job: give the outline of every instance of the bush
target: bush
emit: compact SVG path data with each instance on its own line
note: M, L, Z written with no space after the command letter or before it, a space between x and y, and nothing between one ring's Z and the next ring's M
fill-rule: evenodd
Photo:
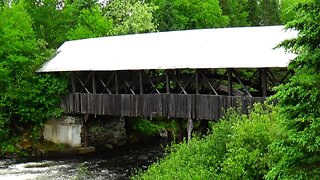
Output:
M167 179L262 179L269 170L269 165L273 155L269 153L269 145L278 138L283 137L281 122L277 115L277 110L271 110L275 107L269 106L264 108L260 105L256 105L249 115L242 115L234 110L228 112L226 116L217 123L212 125L212 131L209 135L202 139L194 138L188 143L177 144L170 147L170 154L149 167L147 171L138 173L131 178L133 179Z

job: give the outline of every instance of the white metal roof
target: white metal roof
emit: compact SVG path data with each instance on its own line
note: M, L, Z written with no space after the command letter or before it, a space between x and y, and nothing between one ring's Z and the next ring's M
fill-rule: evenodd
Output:
M116 36L69 41L65 42L58 50L58 54L52 59L46 62L38 72L75 71L102 71L125 70L152 69L175 69L190 68L194 69L201 68L251 68L274 67L286 67L295 54L287 53L282 49L272 49L279 43L286 39L294 38L298 33L294 31L284 31L282 26L270 26L268 27L251 27L231 28L209 29L178 31L141 34L120 36Z

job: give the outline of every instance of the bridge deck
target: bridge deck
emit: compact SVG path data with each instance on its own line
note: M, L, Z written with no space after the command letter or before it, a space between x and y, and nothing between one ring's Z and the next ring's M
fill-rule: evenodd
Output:
M92 114L101 115L122 116L135 117L139 116L152 118L153 117L184 118L212 120L217 120L224 114L224 110L231 107L239 107L243 113L247 113L249 108L253 106L254 103L258 102L262 102L266 99L262 97L233 96L194 94L100 94L78 93L69 93L63 100L61 106L68 114Z

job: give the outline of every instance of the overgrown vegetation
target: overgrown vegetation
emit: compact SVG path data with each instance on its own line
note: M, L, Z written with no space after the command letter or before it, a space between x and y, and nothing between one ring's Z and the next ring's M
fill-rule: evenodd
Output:
M277 139L282 138L285 134L281 124L281 119L277 115L277 111L271 105L264 109L262 105L256 105L249 115L241 115L238 111L232 110L216 124L212 124L212 128L211 133L204 138L200 139L195 137L191 142L187 143L186 142L170 147L170 152L168 156L156 163L150 166L147 171L134 176L133 179L153 179L155 176L158 179L262 179L269 169L269 164L273 159L268 149L269 144Z
M249 115L243 115L233 112L212 127L212 131L205 139L194 139L190 142L171 147L171 153L165 158L150 166L146 172L141 172L131 178L136 179L170 179L320 179L319 167L320 161L320 113L319 106L320 90L319 83L320 75L319 71L320 65L320 1L314 0L303 4L298 4L293 10L296 14L295 20L288 22L287 29L296 29L299 33L297 38L284 41L280 46L298 55L290 64L289 68L295 73L288 83L278 87L274 98L278 100L278 104L274 107L263 108L259 105L252 110Z

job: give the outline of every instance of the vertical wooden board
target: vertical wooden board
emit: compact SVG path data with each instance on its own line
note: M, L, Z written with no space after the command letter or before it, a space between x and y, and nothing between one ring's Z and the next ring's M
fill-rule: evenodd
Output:
M183 118L183 111L182 113L184 106L184 102L183 104L184 98L183 100L183 95L177 95L176 97L176 101L178 109L176 116L180 118Z
M162 101L161 94L155 94L153 98L154 98L155 106L154 105L155 109L154 107L153 112L155 112L154 116L155 115L161 117L162 115Z
M206 102L206 110L205 117L202 119L210 119L211 109L211 96L209 95L207 95Z
M201 95L195 95L195 97L194 102L195 100L194 104L195 102L194 113L195 119L200 119L199 114L199 109L200 109L199 105L200 105L199 101L201 101Z
M166 117L174 117L172 115L173 107L173 103L172 94L168 94L168 100L167 98L168 102L168 116Z
M196 103L196 99L198 95L191 95L191 118L196 119L196 107L197 109Z
M65 113L68 113L69 109L68 111L68 97L67 96L63 96L61 99L59 107L64 110Z
M151 94L150 97L150 117L154 117L156 114L155 109L157 108L156 105L157 105L156 102L155 94Z
M208 97L210 97L209 100L209 113L208 111L209 115L206 119L208 120L212 120L214 117L214 113L215 115L214 110L214 106L215 96L211 95Z
M70 93L69 95L68 93L69 108L68 106L69 112L69 113L73 113L74 111L73 98L74 100L73 96L74 95Z
M138 105L137 110L137 114L141 116L143 115L143 99L144 95L137 95L137 107Z
M148 94L144 95L143 104L143 116L146 117L150 117L150 96L151 95Z
M113 102L113 97L112 99L113 95L105 95L106 99L106 114L109 115L113 115L114 110L113 112L113 105L114 107Z
M111 95L107 97L109 98L109 104L107 105L109 105L108 109L109 113L109 115L115 115L115 110L114 110L116 106L115 101L115 95Z
M201 119L203 118L202 115L202 111L201 113L202 107L202 100L204 95L196 95L197 99L196 97L196 105L195 112L197 119Z
M102 98L103 98L102 94L96 94L96 111L97 115L102 115L103 100Z
M121 98L120 99L121 103L119 104L121 104L120 113L121 116L126 116L125 110L126 112L126 107L127 103L126 102L126 98L124 94L121 94L120 96Z
M88 113L90 114L94 114L94 112L93 107L94 109L93 104L94 106L93 98L92 94L88 94L87 99L88 97Z
M219 116L220 114L219 118L222 118L220 117L224 116L226 107L226 102L225 104L226 100L225 101L226 97L225 99L226 96L220 96L220 106L221 104L220 108L221 107L219 111L220 111Z
M137 116L137 106L136 102L137 104L136 98L137 100L137 96L136 95L132 95L130 100L131 104L130 102L131 110L131 111L130 115L133 116Z
M187 118L187 112L188 108L187 99L188 95L181 95L181 106L180 110L181 110L180 112L181 118Z
M102 105L101 110L101 115L107 115L107 109L106 98L106 94L102 94L101 97L101 107Z
M122 116L121 111L122 104L120 103L122 103L121 99L121 95L119 94L120 95L116 95L116 104L117 102L116 111L117 112L116 115L118 116Z
M164 117L168 117L168 94L161 94L162 100L162 116Z
M87 100L86 93L81 93L80 96L80 100L81 112L82 114L86 114L87 112Z
M204 117L204 105L205 95L198 95L197 102L197 110L196 108L197 118L199 119L203 119Z
M213 120L218 120L219 116L219 105L220 107L219 102L219 96L213 96Z
M74 113L80 113L80 102L79 93L73 93L74 107Z
M187 105L186 115L187 117L185 118L192 118L192 110L193 112L192 105L192 96L194 95L187 95L187 103L186 101Z

